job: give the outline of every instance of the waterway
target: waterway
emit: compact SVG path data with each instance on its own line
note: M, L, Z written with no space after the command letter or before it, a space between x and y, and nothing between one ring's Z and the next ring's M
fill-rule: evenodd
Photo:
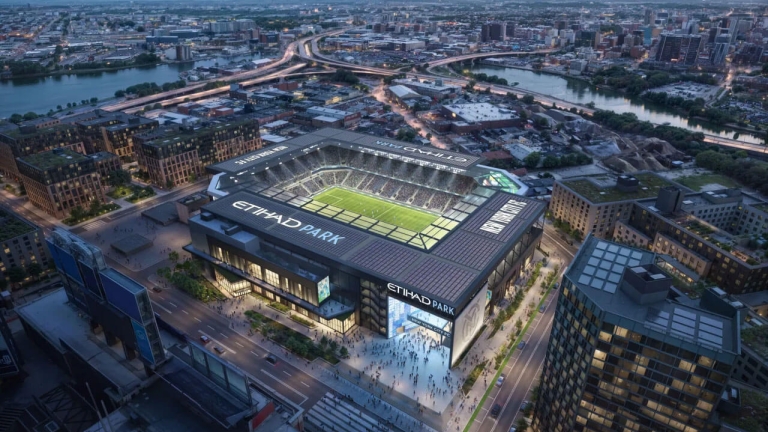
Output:
M80 103L81 100L96 97L101 100L113 97L116 91L137 84L148 82L160 84L179 80L179 73L201 66L208 67L218 64L223 66L233 62L258 58L258 56L241 56L232 58L212 58L195 62L167 64L84 74L74 74L35 78L19 78L0 82L0 118L8 117L14 113L24 114L31 111L42 115L52 109L56 110L57 104L66 107L67 103Z
M672 126L679 127L723 138L736 139L742 142L756 144L762 144L762 139L748 133L725 130L715 125L691 121L664 108L650 104L638 99L631 99L618 92L600 89L589 83L575 78L568 78L550 74L513 68L479 65L471 69L473 73L484 73L488 75L495 75L505 79L511 84L517 82L517 87L557 98L570 103L586 104L592 101L597 109L610 110L618 113L631 112L637 115L639 119L658 124L668 123Z

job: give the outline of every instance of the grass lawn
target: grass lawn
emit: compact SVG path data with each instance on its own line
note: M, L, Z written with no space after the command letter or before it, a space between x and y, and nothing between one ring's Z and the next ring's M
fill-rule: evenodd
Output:
M734 180L721 174L700 174L702 175L684 176L673 180L696 191L701 191L704 186L711 184L718 184L727 188L733 188L742 187Z
M133 194L133 192L129 186L116 186L113 190L107 193L110 198L117 199L123 198L129 196Z
M412 231L419 232L426 228L440 216L431 213L415 209L389 201L341 188L333 187L313 197L314 200L340 208Z

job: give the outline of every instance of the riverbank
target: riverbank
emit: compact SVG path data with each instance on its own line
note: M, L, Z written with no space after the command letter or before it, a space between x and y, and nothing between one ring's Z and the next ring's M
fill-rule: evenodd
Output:
M24 75L20 76L13 76L9 78L2 79L2 81L6 81L21 80L39 78L44 78L60 76L81 75L123 70L137 68L152 68L175 63L176 62L162 62L158 63L139 65L127 65L107 68L68 70L51 71L45 73Z

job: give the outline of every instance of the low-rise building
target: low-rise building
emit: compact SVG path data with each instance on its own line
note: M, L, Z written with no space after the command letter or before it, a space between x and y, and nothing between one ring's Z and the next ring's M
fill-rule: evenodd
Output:
M398 79L393 81L397 85L402 85L422 95L440 100L461 94L461 87L456 85L446 84L440 79L437 79L433 81L427 80L421 81L417 79Z
M251 118L205 123L201 126L160 129L150 133L136 136L139 166L148 173L152 182L161 187L172 187L188 183L204 175L205 166L235 157L261 148L262 144L259 134L259 125Z
M65 218L76 207L88 208L92 201L99 200L102 204L106 200L101 183L101 176L98 171L94 159L68 149L57 148L53 150L18 158L17 161L21 178L27 192L30 202L47 213L57 218Z
M8 270L13 267L27 268L30 264L38 264L44 269L48 268L50 256L49 252L43 243L44 239L42 229L7 208L0 207L0 273L5 275Z
M519 115L513 110L486 103L473 103L469 104L457 104L443 105L441 108L443 115L453 122L464 122L476 126L480 129L490 129L511 127L519 125L520 121Z
M76 125L85 143L86 149L89 153L103 151L114 153L122 160L128 162L135 160L133 140L134 135L152 130L159 126L159 122L156 120L120 112L110 112L102 110L96 110L78 115L76 119L69 121Z
M0 134L0 173L19 180L19 169L16 158L22 157L59 148L66 148L85 155L86 151L82 137L75 126L68 124L53 124L43 123L44 127L38 128L38 124L30 124L3 130Z

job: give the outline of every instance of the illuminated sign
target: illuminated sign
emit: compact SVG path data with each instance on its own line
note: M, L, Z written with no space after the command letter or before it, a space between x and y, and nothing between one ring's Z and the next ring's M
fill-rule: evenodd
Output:
M451 338L451 334L443 329L432 324L426 321L420 319L412 315L410 315L406 318L410 321L444 336L444 337Z
M336 235L332 232L323 230L297 220L266 209L246 201L237 201L232 204L233 207L250 213L257 216L260 216L267 220L273 220L280 225L293 229L298 229L298 231L333 244L337 244L346 237Z
M425 296L389 282L387 285L389 291L396 294L401 297L415 301L439 311L455 317L455 308L449 306Z
M375 144L386 147L397 149L414 153L419 154L426 155L438 158L460 162L467 162L468 160L464 157L452 155L434 151L413 147L400 145L384 141L377 140Z
M330 290L329 277L326 277L319 281L317 285L318 293L318 303L321 303L330 296Z
M494 234L498 234L527 206L527 202L518 201L514 199L509 199L505 205L499 210L487 221L480 227L480 230Z
M138 350L141 356L150 363L154 364L155 361L150 342L145 328L139 324L132 320L131 320L134 331L135 336Z
M249 163L268 156L272 155L281 151L290 148L286 146L278 146L273 148L272 148L260 153L250 155L242 159L235 161L235 164L241 165Z

